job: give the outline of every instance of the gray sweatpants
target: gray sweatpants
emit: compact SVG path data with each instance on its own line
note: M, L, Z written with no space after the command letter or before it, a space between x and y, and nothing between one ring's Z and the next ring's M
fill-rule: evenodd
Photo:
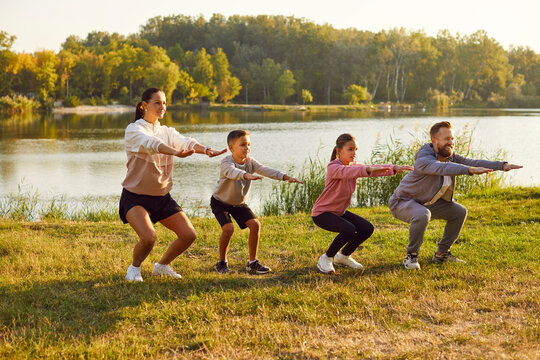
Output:
M414 253L418 253L424 238L424 234L428 224L431 219L440 219L447 220L442 239L438 242L438 251L443 252L448 251L457 238L460 232L467 215L467 209L463 206L455 202L450 202L440 199L432 205L425 206L411 199L402 199L392 196L389 201L389 207L391 212L394 217L410 224L409 233L409 244L407 248L407 252Z

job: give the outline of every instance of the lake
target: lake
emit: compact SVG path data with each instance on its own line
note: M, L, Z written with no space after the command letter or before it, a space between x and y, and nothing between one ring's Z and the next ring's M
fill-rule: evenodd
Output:
M526 110L478 110L474 109L437 112L343 112L339 113L275 112L246 111L242 112L196 112L168 111L161 123L176 128L179 132L214 148L225 148L228 131L241 128L251 132L252 150L251 155L265 165L287 171L293 167L297 169L310 157L328 160L337 136L345 132L352 133L358 140L358 161L362 162L369 158L375 144L386 143L391 136L407 143L418 137L426 139L426 131L433 123L444 120L452 121L457 133L467 127L473 130L473 149L491 155L500 149L507 153L506 161L525 166L521 170L505 173L505 180L512 185L540 185L540 165L538 159L530 153L531 149L538 149L540 144L540 109ZM0 118L0 194L4 197L19 190L37 192L42 202L63 195L68 203L74 204L85 198L103 198L111 200L119 196L126 169L126 158L123 139L125 127L132 121L133 114L129 113L87 115L61 114L6 116ZM220 157L211 159L197 154L188 158L176 160L172 195L187 207L207 204L219 175ZM273 180L266 179L256 183L252 190L250 204L258 211L261 200L269 196Z

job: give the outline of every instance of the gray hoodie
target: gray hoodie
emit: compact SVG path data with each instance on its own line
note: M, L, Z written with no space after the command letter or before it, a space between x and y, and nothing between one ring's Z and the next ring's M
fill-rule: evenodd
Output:
M444 176L450 176L454 185L456 175L468 174L469 167L483 167L501 171L505 162L500 161L475 160L466 158L457 154L452 155L447 162L443 162L439 161L431 143L427 143L420 148L415 157L414 170L410 172L404 177L395 191L392 197L402 199L413 199L422 204L431 200L440 189L443 183Z

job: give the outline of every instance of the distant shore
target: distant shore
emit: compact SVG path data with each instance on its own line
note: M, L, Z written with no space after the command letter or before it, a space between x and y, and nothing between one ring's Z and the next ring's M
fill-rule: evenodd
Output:
M169 110L200 111L268 111L319 112L332 112L355 111L409 111L415 107L407 104L401 105L375 104L345 105L285 105L263 104L223 104L214 103L210 104L175 104L167 106ZM82 114L105 113L122 113L134 111L134 106L126 105L103 105L99 106L85 105L74 107L56 107L52 109L52 113L65 114Z
M82 114L105 113L117 113L134 112L134 106L122 105L105 105L101 106L81 105L82 106L70 107L56 107L52 109L52 113L65 114Z

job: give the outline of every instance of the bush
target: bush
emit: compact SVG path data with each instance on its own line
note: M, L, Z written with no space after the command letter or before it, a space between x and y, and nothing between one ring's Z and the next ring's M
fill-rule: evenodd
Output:
M80 102L80 99L76 96L69 96L64 99L62 103L63 103L63 106L68 107L75 107L79 106Z
M33 99L20 95L16 95L12 96L8 96L0 97L0 112L13 113L11 114L18 113L31 112L39 107L39 103Z
M262 211L264 215L292 214L299 212L310 212L314 203L325 187L326 167L321 161L309 158L300 171L297 177L305 182L303 185L283 182L273 184L270 197L264 202ZM401 173L394 176L390 176L370 178L362 178L358 181L356 194L352 206L368 207L386 205L389 199L406 173ZM387 143L378 145L374 148L370 157L365 164L382 164L413 165L416 153L425 142L415 134L411 143L405 144L391 137ZM468 193L473 190L482 190L500 187L503 185L503 176L501 172L493 172L480 176L461 176L456 183L456 196ZM487 155L481 152L475 152L471 150L471 143L473 132L466 126L460 133L456 134L456 141L455 152L469 158L484 158L492 160L500 160L504 158L504 152L499 150L494 154ZM428 138L427 134L422 134L422 139Z
M323 190L325 185L326 167L320 160L314 160L310 158L303 165L297 178L305 182L302 184L292 184L285 182L273 183L270 198L263 203L262 211L264 215L293 214L300 212L310 212L314 203ZM287 173L294 173L290 171Z
M384 177L368 178L360 179L357 186L356 201L356 205L364 207L386 205L389 199L398 185L406 173L402 173L395 176ZM376 146L368 163L373 164L382 164L413 165L416 153L425 142L420 140L417 134L411 144L404 144L399 141L395 140L391 137L387 144ZM503 185L503 177L501 172L494 172L480 176L460 176L456 183L456 187L455 191L456 195L466 194L474 189L483 189L495 187L499 187ZM502 160L504 156L504 152L499 150L494 154L487 155L482 152L472 151L471 146L473 131L466 126L460 133L455 134L455 152L460 155L474 159L485 158L491 160ZM423 134L422 138L428 138L428 134Z

